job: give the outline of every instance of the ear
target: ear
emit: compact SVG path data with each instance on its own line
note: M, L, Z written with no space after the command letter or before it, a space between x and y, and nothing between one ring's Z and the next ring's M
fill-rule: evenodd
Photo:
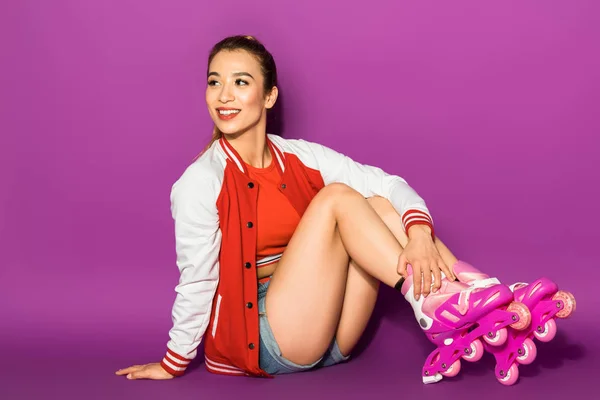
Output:
M265 103L265 108L270 109L274 106L278 97L278 89L275 85L275 87L273 87L270 93L266 96Z

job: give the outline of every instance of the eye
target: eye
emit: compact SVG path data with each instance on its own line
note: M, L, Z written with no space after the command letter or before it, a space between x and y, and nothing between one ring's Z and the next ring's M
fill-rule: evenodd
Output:
M208 82L208 86L217 86L215 85L219 84L217 80L211 79L213 80L209 80Z
M248 85L248 82L242 79L237 79L236 81L236 85L244 86Z

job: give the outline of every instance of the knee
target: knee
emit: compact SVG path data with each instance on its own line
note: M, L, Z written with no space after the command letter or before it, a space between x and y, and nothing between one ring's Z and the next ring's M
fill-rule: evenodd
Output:
M358 196L362 197L362 195L354 189L347 185L343 183L339 183L330 183L320 190L315 200L322 202L332 204L342 199L352 196Z

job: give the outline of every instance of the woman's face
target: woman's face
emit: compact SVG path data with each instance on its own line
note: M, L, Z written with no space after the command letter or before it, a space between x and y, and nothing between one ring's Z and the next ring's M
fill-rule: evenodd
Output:
M230 135L245 132L253 128L266 118L266 109L271 108L275 103L277 92L275 87L269 96L265 96L263 85L264 80L259 62L249 53L240 49L240 51L221 51L215 56L210 64L207 80L206 99L207 106L211 117L218 129L224 134Z

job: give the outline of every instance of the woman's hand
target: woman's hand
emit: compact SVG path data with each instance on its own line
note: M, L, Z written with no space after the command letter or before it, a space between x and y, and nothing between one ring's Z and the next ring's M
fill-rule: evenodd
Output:
M171 379L175 377L169 373L158 363L150 363L143 365L136 365L123 369L116 371L116 375L127 375L127 379L145 379L160 380Z
M413 285L415 299L419 300L421 293L426 297L431 291L436 292L441 286L441 273L442 271L449 280L454 280L455 276L444 262L432 238L431 229L425 225L413 225L408 232L409 240L404 250L399 257L398 266L398 274L408 277L407 268L407 264L411 265L413 272ZM432 286L432 273L434 277L434 281Z

